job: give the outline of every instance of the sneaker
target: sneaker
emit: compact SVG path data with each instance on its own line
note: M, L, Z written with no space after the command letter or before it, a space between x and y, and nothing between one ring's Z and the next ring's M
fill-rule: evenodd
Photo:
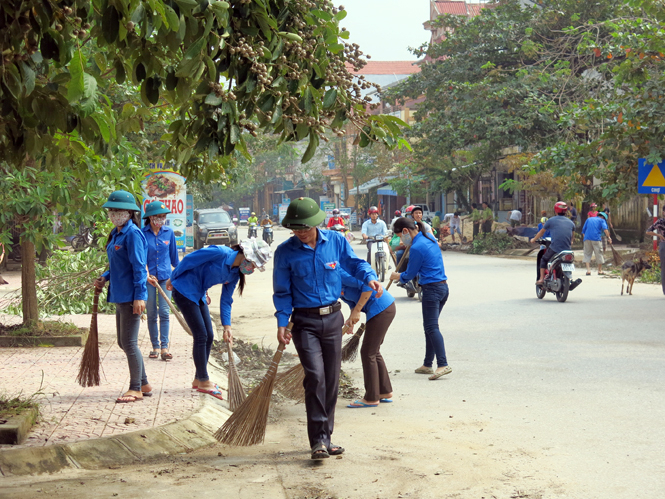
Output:
M433 368L429 367L422 366L418 368L413 372L420 374L433 374L434 372Z
M452 372L452 368L450 366L446 366L442 368L438 368L437 371L428 378L430 380L434 380L439 379L439 378Z

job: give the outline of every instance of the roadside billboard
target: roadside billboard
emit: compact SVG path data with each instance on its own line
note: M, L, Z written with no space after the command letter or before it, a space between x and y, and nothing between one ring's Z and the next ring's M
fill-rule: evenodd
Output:
M240 207L242 208L238 208L239 214L239 220L240 224L247 224L248 219L250 215L250 208L248 207Z
M167 215L166 225L173 229L178 249L184 252L186 247L186 233L187 221L186 214L187 198L185 177L174 171L163 168L163 163L159 162L145 177L141 184L143 196L141 215L145 212L145 206L154 201L160 201L172 212Z

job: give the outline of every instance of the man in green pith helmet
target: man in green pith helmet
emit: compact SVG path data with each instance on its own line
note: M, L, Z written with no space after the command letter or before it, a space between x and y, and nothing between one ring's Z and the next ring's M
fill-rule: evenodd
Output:
M305 373L304 383L308 433L312 459L322 459L343 453L345 449L331 443L341 364L342 334L343 319L339 299L341 295L341 268L377 292L377 298L382 295L383 289L370 265L356 256L346 238L341 233L316 228L325 218L325 214L313 199L301 197L291 202L281 225L294 231L294 235L277 247L275 254L273 281L275 313L278 323L278 342L288 344L292 337ZM293 323L292 332L285 330L290 318Z

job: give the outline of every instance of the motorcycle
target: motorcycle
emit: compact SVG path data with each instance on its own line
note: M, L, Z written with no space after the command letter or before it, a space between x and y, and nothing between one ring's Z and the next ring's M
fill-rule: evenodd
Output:
M373 243L370 247L370 254L372 263L380 282L384 282L387 264L386 252L383 245L385 244L384 238L387 236L380 235L367 237L367 241Z
M351 243L355 238L351 232L343 225L340 224L336 224L332 226L329 229L339 232L344 235L348 242Z
M98 240L99 236L93 233L93 229L87 227L83 227L77 235L73 237L71 241L71 245L75 251L81 251L89 247L97 247Z
M572 282L572 275L575 269L574 262L574 255L573 251L565 250L554 255L548 263L543 284L536 284L536 294L539 299L543 299L548 291L555 294L557 301L562 302L566 301L569 293L582 283L582 279L579 278ZM540 279L540 263L543 256L551 242L551 238L546 238L539 241L541 244L541 248L537 256L537 279Z
M254 237L255 239L257 236L257 224L253 222L249 224L248 231L248 236L246 237L250 238Z
M264 241L270 246L273 241L273 232L272 225L268 224L267 224L263 226L263 231L262 236Z

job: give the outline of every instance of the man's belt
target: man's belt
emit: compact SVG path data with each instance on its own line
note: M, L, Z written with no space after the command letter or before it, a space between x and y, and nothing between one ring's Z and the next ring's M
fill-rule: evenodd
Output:
M323 307L309 308L295 308L293 312L305 313L311 315L324 316L341 310L341 303L339 302L334 303L334 304Z

